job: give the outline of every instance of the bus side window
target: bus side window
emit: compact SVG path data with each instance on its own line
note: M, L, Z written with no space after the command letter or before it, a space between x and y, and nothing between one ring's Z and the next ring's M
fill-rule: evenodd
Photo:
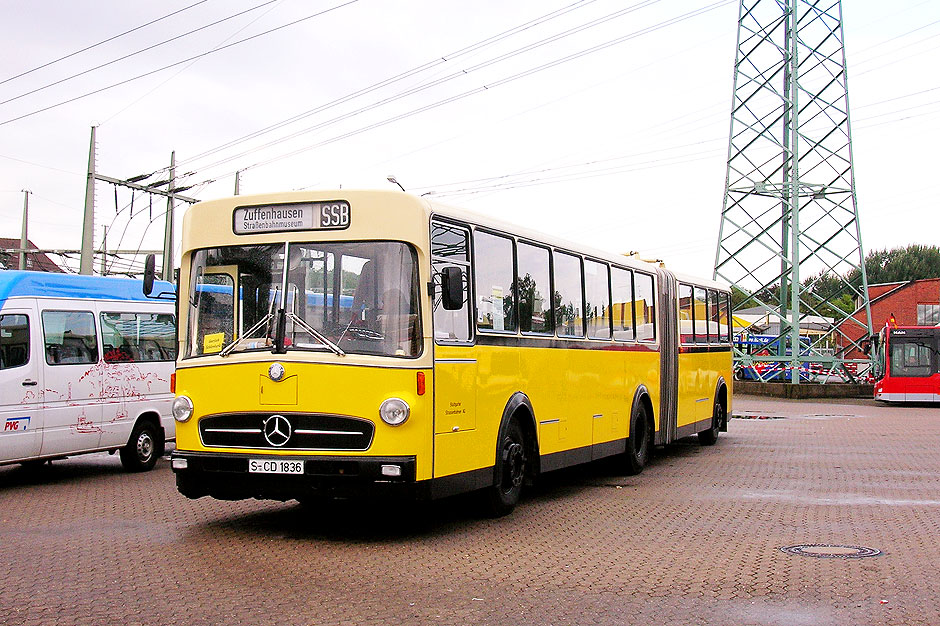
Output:
M585 314L588 326L588 337L595 339L607 339L611 338L610 323L611 317L610 313L609 272L607 265L589 260L585 260L584 267L586 303Z
M19 314L0 315L0 370L13 368L27 364L29 360L29 325L27 316Z
M632 272L623 268L613 267L611 271L611 278L613 306L614 339L618 341L634 341L636 337L634 317L637 313L637 301L634 296Z
M679 287L678 296L679 303L678 308L678 320L680 331L680 339L681 343L686 344L694 342L693 318L694 312L693 294L692 287L686 284L680 283Z
M708 316L707 293L705 288L695 286L693 289L693 312L695 343L708 343Z
M584 337L583 297L583 277L580 257L556 251L553 253L554 265L553 269L554 281L554 311L556 331L559 337Z
M515 248L513 239L476 230L473 237L474 249L475 293L478 329L494 331L515 333L517 329L515 296L514 292Z
M434 284L433 307L434 339L439 343L465 343L471 341L471 315L469 287L470 281L469 231L465 228L445 223L431 222L432 279ZM444 267L458 267L461 272L463 299L462 307L455 310L444 309L442 298L441 278Z
M552 334L555 329L552 322L550 276L550 253L548 249L519 241L517 248L518 258L516 284L519 300L519 314L520 328L523 333Z
M656 315L654 295L654 284L652 276L637 272L634 276L636 313L636 335L638 341L656 341L656 336L655 328L656 324Z

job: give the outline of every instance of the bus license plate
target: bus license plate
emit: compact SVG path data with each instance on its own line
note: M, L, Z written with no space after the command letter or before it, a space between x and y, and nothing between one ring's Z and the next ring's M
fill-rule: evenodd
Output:
M303 461L293 460L252 459L251 459L249 459L249 473L288 474L304 474L304 465Z

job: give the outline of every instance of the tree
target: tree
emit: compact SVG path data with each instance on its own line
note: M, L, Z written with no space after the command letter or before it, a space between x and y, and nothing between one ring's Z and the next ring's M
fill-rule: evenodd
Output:
M940 247L913 244L904 248L873 250L866 256L865 265L868 284L900 282L940 277ZM853 269L842 279L825 270L801 281L803 298L819 314L840 317L838 311L850 314L854 312L855 297L861 293L861 272ZM752 296L736 288L732 290L732 303L734 311L757 305L757 300L773 305L779 302L779 285L774 285Z
M866 257L865 266L868 284L889 283L940 277L940 247L913 244L903 248L877 250L870 252ZM860 283L858 271L853 270L847 277L852 284Z

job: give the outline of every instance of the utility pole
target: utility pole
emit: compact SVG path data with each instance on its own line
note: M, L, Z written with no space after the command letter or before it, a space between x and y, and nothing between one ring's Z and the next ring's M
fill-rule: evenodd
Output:
M93 245L95 188L95 162L96 140L96 127L92 125L90 144L86 185L85 201L79 274L91 275L93 271L94 252Z
M101 253L100 276L105 276L107 273L107 264L106 266L107 258L107 226L103 226L102 242L100 251Z
M152 177L155 173L134 176L124 180L97 173L95 157L96 147L96 127L92 126L91 132L85 202L84 219L80 252L80 274L93 274L95 251L93 245L93 238L95 215L95 181L98 180L116 186L125 187L152 195L164 196L168 197L163 250L153 252L163 255L163 277L171 281L174 268L173 257L174 213L175 200L180 200L190 204L197 203L196 199L181 194L193 186L175 187L175 151L171 153L171 162L169 172L169 179L147 184L138 184ZM145 251L111 251L111 255L120 254L142 255ZM101 252L103 255L107 255L106 240L102 242ZM164 185L168 185L166 190L160 189ZM103 260L101 268L107 268Z
M757 357L735 347L734 362L747 367L756 361L778 364L771 376L784 369L792 385L811 378L815 371L843 374L850 380L869 363L862 343L872 335L870 307L854 182L845 50L843 43L841 0L819 3L809 0L740 0L740 5L725 194L715 264L715 278L731 284L741 296L735 312L748 308L779 322L778 329L768 331L770 355ZM854 311L846 310L845 295L858 303Z
M235 180L234 195L237 196L240 194L240 170L235 171Z
M26 252L28 244L28 204L29 190L24 190L24 200L22 224L19 258L19 270L27 270L27 261Z
M171 154L171 160L169 172L169 177L167 203L167 210L165 220L164 251L163 256L162 279L168 281L172 281L174 265L173 255L174 221L174 204L175 178L175 150Z

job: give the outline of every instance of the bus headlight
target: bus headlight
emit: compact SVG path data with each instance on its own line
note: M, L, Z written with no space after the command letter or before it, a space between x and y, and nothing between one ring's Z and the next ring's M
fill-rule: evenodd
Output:
M182 395L175 398L171 408L174 419L179 422L185 422L192 416L194 407L190 398L184 395Z
M381 419L386 423L393 426L399 425L405 422L410 416L410 407L405 401L398 398L389 398L382 403L379 411Z

